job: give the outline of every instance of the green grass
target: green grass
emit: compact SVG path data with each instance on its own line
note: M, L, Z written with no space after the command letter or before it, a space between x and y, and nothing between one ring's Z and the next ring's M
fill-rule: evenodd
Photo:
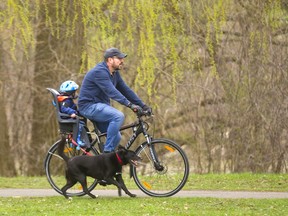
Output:
M287 208L288 206L287 199L227 199L205 198L131 198L122 197L120 198L102 198L92 199L88 197L77 197L70 201L58 196L59 197L35 198L0 198L0 215L23 215L27 216L32 215L118 215L158 215L210 215L257 215L261 216L268 215L287 215Z
M284 191L288 192L288 174L260 174L242 173L240 174L213 174L195 175L191 175L187 183L184 188L188 190L192 189L211 190L221 190L246 191L244 190L251 191L275 191L279 192Z
M174 197L164 198L142 197L133 198L125 197L100 197L92 200L89 196L75 197L70 201L61 196L53 196L51 197L0 197L0 215L83 215L143 215L211 215L215 216L230 215L257 215L261 216L268 215L287 215L288 204L287 199L231 199L209 198L180 198ZM183 190L223 190L238 191L242 190L253 191L288 191L288 174L220 174L190 175L189 180ZM0 188L51 188L45 177L18 177L12 178L0 177ZM126 178L125 180L129 189L135 189L136 186L133 180ZM110 189L115 187L113 186L109 186Z
M255 174L245 173L243 174L205 174L201 175L197 174L190 174L188 181L183 189L186 190L233 190L242 191L246 190L251 191L288 191L288 174ZM45 176L39 177L26 177L22 176L20 177L10 178L4 177L0 177L0 188L51 188ZM124 179L126 184L129 189L138 189L133 180L124 175ZM114 188L114 186L110 186L109 189Z

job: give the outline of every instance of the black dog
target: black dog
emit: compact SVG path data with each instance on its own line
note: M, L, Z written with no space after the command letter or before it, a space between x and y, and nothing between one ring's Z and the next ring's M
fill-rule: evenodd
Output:
M91 197L96 199L96 196L92 194L88 191L87 186L86 176L89 176L98 180L105 180L108 184L112 184L118 187L118 195L121 196L121 189L123 189L127 195L131 197L135 197L136 195L129 192L125 185L121 174L123 165L132 164L130 165L136 166L138 160L142 159L136 155L135 152L128 150L123 147L119 146L118 151L112 153L108 153L95 156L85 156L87 155L77 156L72 158L68 158L63 152L65 144L65 139L62 139L58 146L58 153L65 161L67 165L66 174L66 185L62 187L61 191L62 191L65 198L69 198L67 195L66 191L78 182L82 185L83 191Z

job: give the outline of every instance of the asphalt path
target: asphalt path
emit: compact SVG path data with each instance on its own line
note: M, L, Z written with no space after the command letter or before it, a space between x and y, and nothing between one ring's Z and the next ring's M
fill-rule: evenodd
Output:
M201 197L224 198L248 198L261 199L282 198L288 198L288 192L262 192L240 191L218 191L196 190L186 191L182 190L172 197L181 197L185 198L190 197ZM0 197L37 197L58 196L62 196L52 189L0 189ZM117 197L118 195L117 190L98 190L96 189L91 192L95 195L98 195L98 197ZM139 190L130 190L130 192L135 194L139 197L150 197ZM124 191L121 196L127 196Z

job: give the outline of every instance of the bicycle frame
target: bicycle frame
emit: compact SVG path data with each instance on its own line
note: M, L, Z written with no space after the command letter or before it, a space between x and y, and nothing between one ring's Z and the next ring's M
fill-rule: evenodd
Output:
M147 132L149 128L149 125L143 120L141 116L136 116L138 117L138 121L125 125L120 128L120 131L123 131L129 129L129 128L133 128L133 133L129 139L125 146L126 149L129 149L133 144L140 134L143 134L148 144L151 144L152 140L152 138ZM156 169L161 171L162 167L163 166L159 165L158 159L156 155L152 145L149 145L149 147L150 153ZM107 136L107 132L101 133L97 133L96 128L96 126L94 130L96 135L96 139L92 141L91 146L93 146L97 143L101 143L100 138L103 137ZM73 145L78 146L78 145L71 135L68 135L68 139L70 139ZM82 148L79 149L83 152L83 153L87 155L91 155L89 152Z
M155 153L154 147L151 145L150 145L152 141L152 138L147 132L149 128L149 125L143 120L141 116L136 116L138 117L138 121L135 122L127 125L122 126L120 129L120 131L127 130L125 129L133 128L133 133L129 139L125 146L126 149L129 149L133 144L140 134L143 134L146 139L147 144L148 143L150 154L154 163L155 168L159 171L161 171L163 168L164 167L159 164L159 161L156 154ZM102 137L107 135L107 133L100 133L102 134L98 134L98 140L101 136ZM96 142L93 142L93 144L94 146Z
M73 145L78 146L79 146L75 140L73 139L73 135L72 134L68 134L68 135L67 139L70 140ZM81 147L80 146L80 150L85 154L89 156L92 156L92 154L87 151Z
M119 130L122 131L131 128L133 128L133 133L125 146L125 148L129 149L140 134L142 133L146 139L148 143L151 143L151 138L149 134L148 135L147 130L144 124L149 125L141 119L139 117L139 121L137 122L135 122L129 125L124 126Z
M129 149L137 138L141 133L144 134L145 137L148 143L151 143L152 138L151 137L147 132L146 126L144 125L149 125L140 117L138 117L138 121L134 122L130 124L125 125L120 128L120 131L123 131L130 128L133 128L133 133L125 146L126 149ZM100 142L100 138L103 137L107 136L107 132L102 133L98 133L95 131L97 138L91 142L92 147L94 145L98 142Z
M164 168L159 162L158 158L155 152L153 145L149 145L152 143L152 138L147 132L149 128L149 125L143 120L141 116L136 116L138 117L138 121L125 125L120 128L120 132L130 128L133 128L133 133L125 146L126 149L129 149L133 144L140 134L143 134L149 147L149 151L154 164L155 169L161 172ZM91 146L93 146L97 143L100 144L101 142L100 138L103 137L107 136L107 132L101 133L97 133L96 128L96 126L94 130L96 136L95 140L92 141ZM71 141L73 145L78 146L77 142L74 140L72 134L69 134L68 137ZM87 151L81 147L80 146L80 150L85 154L89 156L92 156L90 155L89 150Z

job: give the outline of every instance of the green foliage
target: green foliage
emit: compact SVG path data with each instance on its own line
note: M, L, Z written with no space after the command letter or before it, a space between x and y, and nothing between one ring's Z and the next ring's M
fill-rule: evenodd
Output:
M0 28L6 28L11 29L11 53L15 52L17 43L21 42L28 58L27 48L35 46L35 26L40 14L44 12L46 26L57 39L71 37L76 34L79 28L83 28L85 44L81 51L82 64L80 72L84 72L95 65L95 61L101 60L103 52L107 47L116 46L120 48L129 47L129 52L138 58L136 85L145 86L149 97L156 93L154 86L156 74L160 64L165 57L165 64L170 66L168 71L172 79L172 93L176 95L177 82L181 81L183 74L181 52L187 56L187 63L192 65L200 63L187 54L194 53L192 42L192 34L197 16L190 1L177 1L157 0L141 1L129 0L125 1L91 0L72 1L66 0L36 0L24 1L8 0L5 9L0 14L1 19ZM217 77L217 67L216 54L223 37L222 28L226 23L228 7L232 4L232 0L202 0L198 7L206 23L205 42L209 56L212 74ZM284 24L282 19L283 13L281 6L281 0L268 0L264 5L260 19L273 28L277 28ZM260 42L268 56L267 37L258 38L263 32L251 32L250 52L252 56L255 42ZM4 20L4 16L9 18Z
M266 4L265 4L263 16L262 18L265 23L270 26L274 29L276 29L282 26L284 27L288 24L282 21L284 21L283 19L285 12L283 11L283 7L281 6L282 2L281 0L268 0Z
M207 19L206 28L206 35L205 40L208 52L210 56L211 70L212 74L216 77L218 76L217 73L217 67L215 59L215 57L217 50L216 50L219 45L220 45L222 37L222 27L225 23L226 19L226 15L227 5L229 5L230 0L220 0L218 1L213 1L213 3L208 1L207 5L205 5L205 14ZM212 4L212 8L210 5Z
M9 23L8 28L17 27L19 31L14 31L11 40L13 45L10 51L15 51L17 40L20 40L26 51L29 45L35 45L35 26L33 21L38 19L40 14L44 11L45 24L50 30L51 34L57 39L71 37L76 34L79 28L83 28L85 45L81 51L82 60L81 73L95 65L95 61L102 59L102 53L107 47L116 46L120 48L127 47L128 42L130 53L135 55L138 59L136 84L146 87L149 96L152 96L156 90L153 86L155 82L155 75L159 69L159 63L163 61L162 58L166 59L165 64L171 66L167 72L171 75L172 81L172 91L175 96L176 92L177 81L182 79L182 69L180 54L184 48L184 53L191 51L191 41L187 37L191 31L193 23L192 7L189 1L179 1L175 0L171 1L162 0L152 1L135 1L131 0L127 1L88 0L76 1L62 0L26 1L25 4L15 1L9 0L4 14L9 17ZM214 27L216 40L219 41L220 24L223 20L224 8L222 0L215 3L211 9L207 3L207 16L209 21L207 26L207 42L211 56L211 62L215 65L213 58L213 49L212 36L209 29ZM82 22L81 26L76 22ZM190 30L186 30L187 26Z
M1 10L1 21L0 30L3 31L7 31L7 35L10 39L11 43L11 49L10 47L11 54L15 61L16 61L14 54L17 52L16 47L18 43L21 43L24 49L24 51L28 59L28 49L31 45L32 49L35 45L35 34L31 17L35 14L35 8L30 6L29 1L24 2L20 2L13 0L7 0L7 3L3 10ZM35 7L38 7L38 1L36 1ZM9 30L9 34L8 32L7 30Z

